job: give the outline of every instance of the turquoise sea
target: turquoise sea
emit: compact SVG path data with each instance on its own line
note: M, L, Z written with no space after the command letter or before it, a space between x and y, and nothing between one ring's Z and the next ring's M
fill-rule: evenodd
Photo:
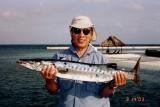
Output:
M51 95L46 92L44 85L44 81L41 76L38 72L34 72L30 70L24 68L16 64L16 62L19 58L44 57L52 57L58 50L55 51L51 50L46 50L46 45L4 45L0 45L0 107L55 107L58 101L56 97L56 95ZM140 73L141 81L141 86L136 86L133 82L129 81L128 81L126 86L118 88L115 93L115 95L110 98L111 102L111 107L160 107L160 70L150 70L143 68ZM129 69L131 68L127 68L125 69Z

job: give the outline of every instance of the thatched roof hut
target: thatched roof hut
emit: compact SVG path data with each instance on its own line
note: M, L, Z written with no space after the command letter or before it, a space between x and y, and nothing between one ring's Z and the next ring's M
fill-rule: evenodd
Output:
M104 47L116 47L120 46L121 47L126 45L120 40L116 37L114 36L109 36L106 40L101 43L101 46Z
M109 47L121 47L126 45L120 40L116 37L114 36L109 36L109 37L99 45L102 47L108 47L108 50L107 48L106 53L110 53ZM112 53L120 53L121 52L122 54L122 47L119 51L119 49L115 49Z

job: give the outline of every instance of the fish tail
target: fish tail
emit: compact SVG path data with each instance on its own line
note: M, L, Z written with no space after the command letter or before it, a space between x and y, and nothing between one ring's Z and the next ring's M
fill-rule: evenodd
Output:
M140 64L141 56L137 61L134 67L130 72L133 73L134 76L133 81L138 85L140 85L140 78L139 74L140 68Z

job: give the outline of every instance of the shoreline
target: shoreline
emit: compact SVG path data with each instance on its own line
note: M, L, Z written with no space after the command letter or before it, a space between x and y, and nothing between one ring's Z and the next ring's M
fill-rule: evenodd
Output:
M127 50L131 50L144 49L144 50L149 48L150 49L160 49L160 46L129 46L115 47L105 47L95 46L95 48L99 49L97 50L101 50L112 49L110 50L115 49L122 49L123 51L123 49ZM66 46L54 46L56 47L51 46L47 46L46 49L49 50L63 49L67 49L70 47Z

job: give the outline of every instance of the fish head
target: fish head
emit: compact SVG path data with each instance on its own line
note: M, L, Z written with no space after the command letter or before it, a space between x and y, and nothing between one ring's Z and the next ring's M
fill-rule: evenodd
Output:
M28 61L23 61L19 60L18 62L17 60L17 64L18 64L24 67L32 70L41 71L41 70L43 66L40 62Z

